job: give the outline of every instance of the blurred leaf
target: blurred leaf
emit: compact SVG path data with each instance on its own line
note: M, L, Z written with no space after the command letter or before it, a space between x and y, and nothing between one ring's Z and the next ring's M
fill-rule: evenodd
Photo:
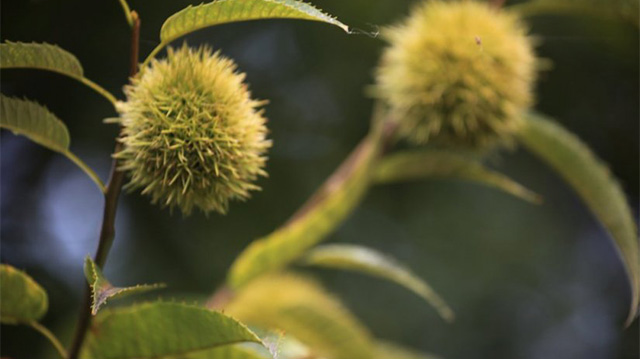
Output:
M96 315L101 306L106 304L107 300L120 298L128 295L141 293L157 289L164 288L166 285L162 283L137 285L130 287L114 287L103 275L100 269L92 259L88 255L85 259L84 270L85 276L92 290L92 314Z
M33 43L11 42L7 41L0 44L0 69L9 69L28 68L55 72L72 78L84 84L97 92L115 105L117 101L113 95L98 85L84 77L83 73L83 69L77 58L72 54L55 45L43 43Z
M189 6L169 17L162 26L160 36L162 43L166 44L180 37L197 30L216 25L233 22L263 19L295 19L317 21L328 23L339 27L348 32L348 27L329 15L304 2L295 0L219 0L195 6Z
M0 93L0 128L4 128L9 130L18 135L23 135L35 142L51 150L61 153L71 160L91 178L98 186L104 192L104 185L94 171L69 150L70 140L68 131L64 123L60 120L45 107L29 100L22 100L8 97Z
M330 359L369 359L373 356L370 338L366 328L344 307L340 301L327 293L320 285L309 279L294 274L269 274L254 280L241 290L225 309L225 312L250 324L270 329L279 329L294 337L309 348L315 356Z
M270 331L260 330L260 328L256 328L265 345L274 358L279 359L289 359L312 358L314 353L303 343L291 335L286 335L288 334L281 330Z
M421 353L408 349L402 347L398 345L386 342L377 342L375 348L376 346L376 353L374 358L379 359L440 359L440 357L431 354Z
M621 188L608 169L591 151L581 140L558 124L538 115L529 115L519 136L520 141L530 150L541 158L557 171L578 194L588 207L611 235L622 258L627 272L632 290L631 305L627 325L635 318L639 302L640 280L640 264L637 227L633 219L632 213Z
M640 9L638 0L538 0L534 0L507 7L509 9L517 12L524 16L532 16L552 14L586 16L611 20L622 20L630 23L638 27L640 23Z
M434 307L442 318L450 322L454 320L454 312L438 294L424 281L394 259L384 255L370 248L355 245L343 244L333 244L320 246L311 250L306 256L302 258L302 264L348 270L364 273L389 280L403 286L418 295Z
M120 359L167 358L202 351L240 342L251 342L260 343L260 339L242 324L223 314L195 306L173 303L154 302L124 308L104 310L98 314L92 322L80 357L88 359Z
M475 182L498 189L524 200L534 203L541 203L541 197L501 173L489 169L480 163L462 155L451 152L438 150L430 150L428 151L417 151L403 152L386 156L377 165L374 176L377 183L383 184L404 181L432 178L460 179Z
M48 297L46 291L28 275L12 266L5 264L0 264L0 323L4 324L15 325L20 324L29 326L41 334L55 347L61 358L66 358L67 354L63 346L52 332L38 322L46 313L48 309Z
M0 282L1 286L0 295L0 322L4 324L28 324L33 321L36 321L43 317L48 308L48 299L47 294L44 289L29 276L25 273L7 264L0 264Z
M282 268L299 258L308 249L321 241L337 227L341 224L360 202L370 185L371 179L370 170L379 152L377 141L370 137L365 140L352 154L335 174L305 206L287 223L266 237L256 240L247 247L234 262L230 270L227 282L231 288L239 288L261 274Z

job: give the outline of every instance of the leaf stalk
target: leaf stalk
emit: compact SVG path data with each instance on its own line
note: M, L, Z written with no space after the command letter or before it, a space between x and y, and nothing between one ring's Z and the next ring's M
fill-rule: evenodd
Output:
M124 12L125 17L130 27L133 28L135 24L135 21L129 6L126 0L119 0L121 6Z
M84 172L89 176L92 181L96 184L102 193L106 193L106 188L104 184L97 174L85 163L80 159L76 155L70 151L65 151L64 155L80 168Z
M109 91L108 91L96 83L84 77L76 77L76 79L96 92L101 95L106 99L112 104L115 109L118 101Z
M68 355L64 347L53 333L47 329L47 328L35 321L32 321L27 324L48 339L49 341L54 347L59 354L62 359L67 358Z

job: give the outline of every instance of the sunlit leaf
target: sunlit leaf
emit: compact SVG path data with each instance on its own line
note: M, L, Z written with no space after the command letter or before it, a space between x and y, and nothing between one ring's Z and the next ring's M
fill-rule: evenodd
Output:
M409 349L400 346L392 343L379 341L375 344L376 352L374 358L377 359L441 359L440 357L432 354L422 353Z
M141 293L157 289L164 288L165 284L160 283L154 284L146 284L127 287L114 287L103 275L100 269L91 258L87 256L85 260L84 268L85 276L92 290L92 314L96 315L101 306L103 306L108 300L120 298L128 295Z
M4 324L28 324L33 321L36 321L43 317L48 308L48 298L44 289L29 276L25 273L7 264L0 264L0 322Z
M45 107L36 103L31 101L7 97L0 93L0 128L4 128L9 130L18 135L23 135L35 142L51 150L61 153L70 159L92 179L101 190L104 190L104 185L96 174L82 161L69 150L70 140L68 130L64 123L60 120Z
M203 28L226 23L262 19L295 19L325 22L339 27L348 32L348 27L334 18L305 2L294 0L219 0L195 6L190 6L174 14L166 20L161 29L160 38L163 43L168 43L184 35Z
M309 201L307 206L302 209L287 223L269 235L255 241L236 259L231 268L226 283L232 288L241 287L256 277L267 272L279 269L296 260L308 249L322 240L344 221L347 217L360 202L370 185L371 180L370 171L379 151L375 141L365 141L347 162L345 167L338 171L335 177L329 180L327 185Z
M117 309L109 309L101 311L92 322L81 355L84 359L122 359L169 358L241 342L251 342L260 343L260 339L242 324L223 314L195 306L173 303L154 302Z
M256 279L243 288L225 309L225 312L249 324L271 329L279 329L297 339L308 347L315 356L330 359L370 359L373 355L369 334L362 324L334 297L325 292L323 288L313 281L303 277L291 274L269 274Z
M637 227L623 191L609 170L591 151L580 139L556 123L537 115L530 115L527 120L519 136L520 141L531 151L540 157L556 170L578 194L587 206L610 234L623 260L629 279L632 290L632 297L628 323L636 316L639 302L640 280L640 263Z
M309 265L348 270L364 273L389 280L403 286L418 295L434 307L445 320L450 321L454 320L454 312L446 303L429 285L410 270L399 263L394 259L370 248L356 245L344 244L333 244L316 247L302 258L302 263Z
M476 161L462 155L451 152L439 150L431 150L427 151L418 151L402 152L390 155L382 159L375 170L375 178L377 182L382 184L403 181L416 180L432 178L457 179L479 183L505 192L530 202L541 203L541 197L504 175L488 168Z

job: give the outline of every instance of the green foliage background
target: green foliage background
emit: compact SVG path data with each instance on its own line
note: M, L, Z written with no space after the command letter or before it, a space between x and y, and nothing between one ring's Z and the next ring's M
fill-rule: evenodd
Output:
M533 157L517 150L494 159L508 174L544 196L545 203L539 207L487 188L465 183L434 181L376 187L350 219L330 239L334 241L365 244L394 255L429 281L456 311L456 323L446 324L415 295L391 284L354 274L313 269L333 291L340 295L376 335L451 358L635 358L638 352L638 322L622 333L620 328L627 311L628 290L623 270L604 231L559 178ZM125 195L119 215L118 236L106 269L107 276L117 284L167 282L161 297L198 301L220 284L234 257L253 239L265 235L284 222L331 172L367 131L372 101L363 95L384 44L381 40L362 35L346 36L341 30L318 24L292 21L263 21L208 28L186 38L190 44L208 43L237 61L258 98L271 100L266 109L274 145L268 165L269 178L259 181L264 190L247 203L233 203L227 216L193 216L186 219L154 206L137 194ZM92 183L66 159L3 131L1 148L1 259L25 270L48 290L51 307L43 323L69 338L81 294L83 257L94 250L101 213L101 196ZM533 31L541 37L540 55L553 60L555 68L540 75L537 109L554 117L588 143L620 179L637 214L638 204L638 107L638 31L634 26L585 18L539 17L531 22ZM87 76L118 95L128 73L128 29L116 1L6 0L1 4L2 39L57 43L80 58ZM67 124L73 139L71 149L106 177L116 126L100 124L102 119L115 116L107 102L78 83L54 74L16 70L2 73L3 93L38 99ZM318 0L315 4L368 33L405 16L411 0ZM145 55L157 45L157 34L164 18L194 1L130 1L142 17L142 50ZM1 356L44 357L48 348L44 340L27 328L2 328Z

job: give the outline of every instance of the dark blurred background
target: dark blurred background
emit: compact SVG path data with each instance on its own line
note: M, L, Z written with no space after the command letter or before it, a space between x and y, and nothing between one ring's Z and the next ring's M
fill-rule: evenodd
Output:
M457 322L447 325L418 298L398 286L355 274L333 271L314 271L331 291L342 297L375 336L441 355L445 358L601 359L638 358L638 320L627 330L621 331L630 298L623 269L607 235L570 189L542 163L520 149L494 159L492 164L545 197L543 206L534 206L491 189L468 183L433 181L375 187L360 207L329 240L364 244L392 254L429 281L457 312ZM187 218L156 207L138 193L123 194L118 217L118 235L105 272L118 285L165 281L169 288L159 294L164 298L202 299L219 285L234 257L254 239L278 227L315 190L366 133L373 101L364 95L384 43L367 35L348 35L329 25L298 21L261 21L221 26L197 32L186 39L192 46L207 42L238 62L256 97L271 100L266 109L274 145L268 165L269 178L259 180L263 190L246 203L234 203L228 216L197 214ZM3 130L1 140L1 261L26 270L50 292L50 310L43 322L69 342L83 286L82 260L95 251L103 199L92 183L66 159ZM538 110L557 119L587 142L620 180L636 213L638 208L639 158L638 154L639 112L638 30L632 25L586 18L548 16L529 19L532 31L540 38L539 56L553 60L553 69L541 74L537 90ZM1 6L2 40L52 42L75 54L84 65L86 76L121 97L128 70L128 29L117 1L43 0L3 0ZM13 70L2 72L2 93L27 97L46 105L68 125L72 138L72 149L106 179L116 126L102 124L103 119L116 116L107 101L73 80L49 73ZM370 33L403 17L410 8L411 0L314 0L317 5L349 24ZM156 46L163 19L194 1L130 1L131 6L141 14L143 56ZM26 328L2 326L1 356L21 359L47 356L49 347L39 335Z

